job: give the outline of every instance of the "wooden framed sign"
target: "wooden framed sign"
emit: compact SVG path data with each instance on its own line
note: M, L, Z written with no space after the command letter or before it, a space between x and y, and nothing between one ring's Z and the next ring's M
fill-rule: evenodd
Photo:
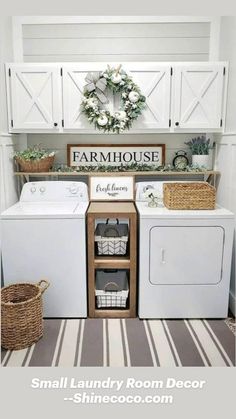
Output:
M165 144L147 144L143 145L137 144L128 144L108 145L102 144L98 145L84 144L67 144L67 164L72 167L85 166L91 166L108 165L115 166L137 164L153 165L160 166L165 164Z
M131 176L91 176L89 179L89 187L90 201L130 201L134 199L134 178Z

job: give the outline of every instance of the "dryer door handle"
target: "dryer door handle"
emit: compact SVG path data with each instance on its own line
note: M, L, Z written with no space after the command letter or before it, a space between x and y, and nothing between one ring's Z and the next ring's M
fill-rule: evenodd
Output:
M164 264L166 263L165 258L165 249L163 248L161 248L161 263Z

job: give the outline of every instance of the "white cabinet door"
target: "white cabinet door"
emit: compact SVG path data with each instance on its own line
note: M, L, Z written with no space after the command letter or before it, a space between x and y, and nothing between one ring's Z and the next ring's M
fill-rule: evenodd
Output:
M123 63L123 67L126 72L131 75L134 81L140 87L141 91L146 97L146 108L135 123L134 121L133 128L129 131L144 131L165 129L169 129L170 107L170 81L171 77L170 73L171 69L170 65L165 65L153 63ZM107 68L105 63L81 63L76 65L67 65L63 66L63 102L64 128L72 130L94 130L93 125L89 124L86 117L82 114L80 105L82 100L84 87L86 83L85 79L88 72L99 71L103 71ZM104 107L110 110L118 109L120 105L120 99L118 95L114 96L108 92L109 102L110 103Z
M132 63L127 63L127 69L134 81L140 88L142 93L146 98L146 108L136 121L133 124L132 130L150 130L169 129L170 111L170 103L171 71L171 65L163 65L160 63L140 63L132 65Z
M57 132L61 125L61 94L60 83L61 85L60 68L58 65L13 65L7 68L7 77L9 77L10 109L10 126L12 131L17 132L18 130L26 132L33 130L51 130Z
M224 229L220 226L210 227L212 226L179 226L177 227L152 227L150 235L150 256L149 279L150 283L154 285L169 285L173 284L178 285L186 284L193 285L216 284L221 281L222 273L222 266L224 246Z
M98 71L92 62L90 67L90 65L84 66L84 62L80 65L73 65L63 66L63 110L64 128L72 130L92 130L93 126L88 122L87 118L83 114L81 110L81 104L83 95L84 87L86 83L85 78L89 71Z
M173 102L174 114L173 122L176 130L183 129L220 129L222 125L223 89L224 81L224 64L191 64L179 65L174 66L174 98Z

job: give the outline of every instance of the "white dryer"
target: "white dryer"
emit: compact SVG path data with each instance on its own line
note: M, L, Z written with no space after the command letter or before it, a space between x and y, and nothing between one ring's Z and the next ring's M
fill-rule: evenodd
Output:
M86 223L85 218L88 205L88 196L86 184L81 182L59 181L42 181L25 183L19 201L1 214L2 252L3 272L5 285L22 282L35 282L44 278L50 282L50 286L44 298L44 316L49 317L87 317L86 255Z
M227 316L228 308L230 276L233 240L234 222L234 214L227 210L219 207L214 210L169 210L164 207L150 208L144 197L144 192L148 186L162 191L163 182L141 182L136 185L136 204L139 215L139 283L138 312L140 318L223 318Z

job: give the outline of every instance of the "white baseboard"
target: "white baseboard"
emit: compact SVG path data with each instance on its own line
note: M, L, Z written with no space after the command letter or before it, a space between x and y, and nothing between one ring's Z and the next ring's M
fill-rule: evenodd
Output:
M235 296L232 292L233 291L230 291L229 300L229 307L233 315L235 316L236 301L236 297Z

